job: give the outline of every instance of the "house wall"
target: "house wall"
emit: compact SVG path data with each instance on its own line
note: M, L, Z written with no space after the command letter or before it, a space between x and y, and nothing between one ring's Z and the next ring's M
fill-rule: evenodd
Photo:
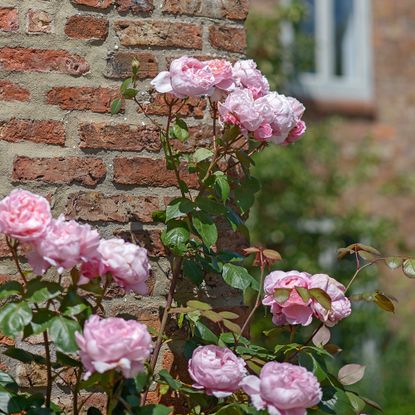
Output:
M131 101L127 102L122 114L110 116L110 105L118 90L121 80L129 76L131 59L136 56L140 62L139 78L144 91L149 87L149 81L175 57L182 55L241 57L245 48L245 34L243 23L248 11L248 0L20 0L0 0L0 196L4 196L17 186L46 196L51 201L55 217L62 213L68 217L89 222L98 228L103 237L118 236L134 240L147 248L152 258L151 296L142 298L114 290L109 295L107 307L111 314L126 312L137 316L142 321L157 328L159 309L166 291L168 262L163 257L165 253L159 240L160 226L152 222L151 211L164 207L169 199L178 194L171 172L166 171L157 134ZM45 385L45 374L38 368L22 365L10 367L10 361L2 360L2 368L12 371L23 386ZM4 240L0 240L0 277L2 281L14 277L14 268ZM206 107L197 100L191 100L182 110L183 117L203 119ZM153 103L146 103L147 110L157 118L164 115L157 100ZM13 344L12 338L0 337L1 345ZM172 355L167 353L164 358L165 365L172 365ZM31 347L39 348L40 339L30 339ZM60 400L67 403L69 399L62 395ZM58 387L55 394L62 392Z

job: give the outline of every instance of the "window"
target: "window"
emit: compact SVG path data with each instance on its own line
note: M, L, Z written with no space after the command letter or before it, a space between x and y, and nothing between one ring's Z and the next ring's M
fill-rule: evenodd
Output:
M298 24L283 26L283 41L290 53L289 61L296 73L296 77L289 87L291 93L307 98L337 101L341 100L370 102L372 95L372 90L371 27L371 13L370 0L305 0L306 12L304 19Z

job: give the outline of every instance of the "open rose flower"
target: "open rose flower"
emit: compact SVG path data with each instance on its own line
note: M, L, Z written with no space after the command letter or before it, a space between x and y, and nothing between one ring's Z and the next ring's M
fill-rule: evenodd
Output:
M339 321L347 317L351 314L351 302L345 295L345 288L343 284L325 274L316 274L311 277L310 288L319 288L325 291L331 297L331 310L329 311L324 308L321 304L316 301L313 301L312 308L317 318L323 322L328 326L334 326Z
M148 279L151 268L147 256L147 250L131 243L126 242L121 239L114 238L109 240L101 240L98 250L99 255L97 259L100 263L100 275L110 272L116 283L127 290L131 290L140 294L147 294L146 280ZM91 274L94 270L94 263L88 270Z
M93 315L86 322L82 333L76 332L76 341L80 350L79 353L83 364L87 371L85 378L88 378L93 372L103 373L109 370L114 369L122 373L125 378L132 378L144 370L144 364L151 354L152 348L152 340L146 326L136 321L130 320L127 321L121 318L110 318L102 319L98 316Z
M269 362L263 366L259 377L255 376L247 376L241 383L243 390L250 396L253 406L258 410L267 410L270 415L306 415L306 409L319 403L322 397L322 391L319 383L316 377L305 368L287 363Z
M309 325L312 321L313 313L311 306L311 299L305 302L294 288L297 287L309 288L311 283L310 274L304 272L292 271L287 272L281 271L273 271L265 278L264 285L265 296L263 300L263 304L271 307L271 311L273 315L273 322L277 325L284 325L289 324L294 325L299 324L305 326ZM278 302L275 296L275 290L281 288L290 290L288 298L282 302Z
M52 220L44 237L36 241L32 246L33 250L28 255L28 261L35 273L42 275L50 266L55 266L60 274L65 269L70 269L77 265L87 261L95 256L99 245L100 239L98 232L86 224L82 225L72 220L66 222L62 215L56 220Z
M255 99L262 96L266 95L269 91L269 84L267 80L263 75L257 68L256 63L252 60L240 60L234 64L233 71L233 75L237 86L249 89Z
M19 189L15 189L6 197L0 202L0 232L5 234L10 237L15 238L23 242L31 242L43 237L52 219L49 202L44 198L27 191Z
M290 131L284 143L284 144L288 144L292 143L296 141L303 135L306 130L306 124L302 119L305 109L304 105L293 97L289 97L287 98L294 113L295 117L295 125Z
M211 69L207 63L191 57L183 56L183 57L173 60L170 66L170 70L161 72L150 82L159 93L171 93L180 98L192 96L210 95L214 92L215 77Z
M205 390L207 394L215 396L219 398L229 396L239 388L240 381L243 379L247 372L245 368L245 361L234 354L231 350L213 345L200 346L194 350L192 357L189 361L188 368L191 377L196 382L193 387Z

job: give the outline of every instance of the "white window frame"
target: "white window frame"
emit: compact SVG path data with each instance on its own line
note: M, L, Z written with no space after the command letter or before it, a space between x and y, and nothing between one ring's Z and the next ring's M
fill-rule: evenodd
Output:
M349 76L338 76L333 73L335 55L333 14L334 0L315 0L315 28L316 44L315 55L316 69L315 73L300 73L294 82L289 84L288 88L290 93L306 98L321 100L370 102L373 98L372 53L371 41L372 31L372 13L371 0L349 0L354 2L355 17L353 30L355 38L359 40L354 55L347 58L354 59L357 64L353 66L355 73ZM293 30L290 24L284 24L282 28L282 41L284 46L289 48L294 38ZM282 0L287 4L291 0Z

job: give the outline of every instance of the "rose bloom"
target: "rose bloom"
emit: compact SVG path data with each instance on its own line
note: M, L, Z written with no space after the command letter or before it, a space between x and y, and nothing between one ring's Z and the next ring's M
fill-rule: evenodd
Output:
M304 105L293 97L288 97L289 104L294 113L296 122L294 127L289 133L287 138L283 144L288 144L292 143L296 141L305 133L306 129L306 124L302 119L305 109Z
M170 66L170 70L161 72L150 82L159 93L171 93L180 98L184 98L190 96L194 96L209 95L213 93L213 87L215 83L215 77L210 68L206 62L201 62L194 58L183 56L183 57L173 60Z
M101 275L110 272L116 283L127 290L131 290L143 295L147 294L146 280L148 279L151 268L147 256L147 250L131 243L126 242L121 239L114 238L109 240L102 240L98 248L99 258L101 263L100 267Z
M237 356L230 350L226 348L222 348L215 345L210 345L206 346L200 346L194 350L192 357L189 361L188 368L191 377L196 383L192 386L198 389L204 389L208 395L213 395L218 398L229 396L239 388L240 381L243 379L247 372L245 368L245 361Z
M44 236L52 218L49 202L45 198L21 189L15 189L6 197L0 202L0 232L5 234L10 237L15 238L23 242L29 242L34 241Z
M313 301L312 306L311 306L317 318L330 327L335 325L339 321L347 317L351 314L351 302L345 295L345 289L344 285L325 274L316 274L311 277L310 288L319 288L325 291L331 297L331 310L329 311L316 301Z
M270 415L306 415L306 409L319 403L322 397L322 391L319 383L316 377L310 372L302 367L287 363L269 362L263 366L259 377L255 376L247 376L241 383L243 390L250 396L253 406L258 410L266 409Z
M122 373L125 378L133 378L140 372L144 371L144 363L150 356L152 349L152 340L147 328L145 325L133 320L125 320L121 318L112 318L101 319L98 315L93 315L86 321L82 335L79 331L75 334L80 356L83 364L87 371L85 378L88 378L93 372L103 373L109 370L114 369Z
M255 99L262 96L266 95L269 91L269 84L267 80L257 68L256 63L252 60L240 60L234 64L233 71L233 76L236 82L237 86L242 87L249 89L252 93Z
M28 255L28 261L35 273L42 275L51 265L57 267L57 271L60 273L65 269L70 269L84 261L87 261L95 256L99 244L100 238L98 232L86 224L82 225L73 220L65 221L64 216L60 216L57 220L52 220L45 236L41 239L36 241L32 246L33 250Z
M311 299L305 302L293 287L299 287L310 288L311 279L311 275L305 272L291 271L287 272L281 271L273 271L265 278L264 285L265 296L262 304L270 306L273 317L272 321L277 325L284 325L289 324L294 325L299 324L305 326L309 325L312 321L313 313L311 306ZM274 295L276 288L291 289L288 299L282 303L277 302Z

